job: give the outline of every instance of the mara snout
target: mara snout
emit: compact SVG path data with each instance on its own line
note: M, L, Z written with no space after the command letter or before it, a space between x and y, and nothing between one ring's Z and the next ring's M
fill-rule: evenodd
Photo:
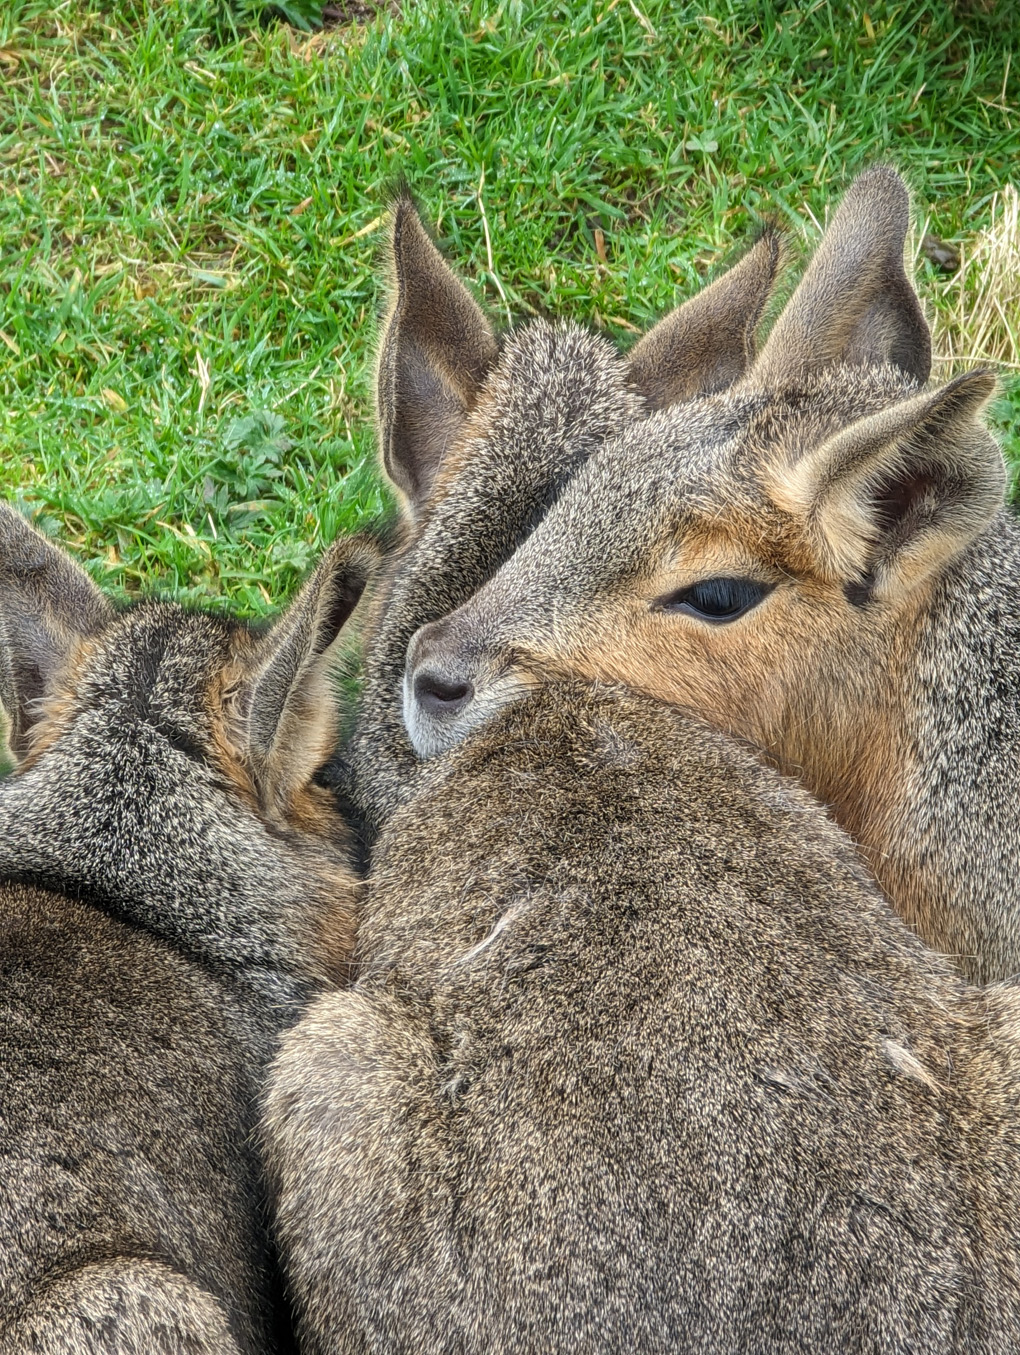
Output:
M403 713L408 735L418 756L426 759L452 747L510 703L534 687L535 680L513 651L487 642L455 614L447 619L422 626L409 644L403 684Z

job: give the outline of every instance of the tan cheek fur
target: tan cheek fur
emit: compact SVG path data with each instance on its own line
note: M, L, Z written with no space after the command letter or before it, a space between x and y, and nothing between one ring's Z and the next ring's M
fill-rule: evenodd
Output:
M28 752L19 765L20 772L29 769L71 726L78 708L76 692L79 688L85 668L98 646L96 640L79 640L72 648L65 664L50 690L40 703L39 715L30 732Z
M715 531L685 539L684 549L628 591L607 600L567 649L557 637L557 652L534 655L545 665L587 678L618 681L661 700L693 709L715 726L758 745L776 766L796 777L829 806L842 826L861 842L872 869L910 921L922 921L929 903L922 882L905 880L897 868L894 847L913 768L913 751L905 737L902 701L924 601L924 588L902 599L896 610L852 607L838 586L812 576L803 568L810 557L802 543L756 540L743 522L733 536ZM773 580L777 587L760 605L735 622L712 625L684 615L658 612L649 604L687 584L713 575ZM759 548L752 556L747 541Z
M350 864L353 854L353 838L329 791L314 784L309 778L332 749L333 720L320 718L326 703L320 703L320 711L300 730L304 740L300 748L288 747L298 762L299 775L289 767L290 776L281 778L287 792L274 806L274 826L303 837L319 887L316 897L308 900L307 916L294 921L310 977L340 987L352 982L356 918L362 884ZM240 663L219 673L205 697L213 736L212 756L217 768L256 817L266 817L250 771L240 751L232 711L232 695L240 681L243 669Z

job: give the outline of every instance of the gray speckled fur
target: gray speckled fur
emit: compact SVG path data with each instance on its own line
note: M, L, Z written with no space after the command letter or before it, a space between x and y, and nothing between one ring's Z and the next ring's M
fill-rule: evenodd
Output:
M375 829L413 784L417 763L403 727L401 697L407 643L420 626L443 616L468 599L512 553L550 505L570 475L597 447L639 414L640 401L627 387L625 364L609 343L573 325L537 321L511 332L485 385L456 470L443 481L417 532L394 566L391 581L377 603L379 620L368 651L357 726L343 753L345 768L334 773L370 826Z
M361 974L353 990L321 998L285 1037L270 1087L265 1129L279 1205L280 1233L308 1355L443 1355L684 1352L688 1355L1006 1355L1019 1346L1017 992L968 989L893 916L846 838L807 794L738 745L679 712L617 690L551 686L511 708L426 769L381 833L358 939Z
M908 717L918 756L902 826L903 853L916 862L936 892L945 948L978 960L973 970L980 979L1020 973L1020 529L1011 511L1003 510L938 583L921 630L913 673L907 674L911 698Z

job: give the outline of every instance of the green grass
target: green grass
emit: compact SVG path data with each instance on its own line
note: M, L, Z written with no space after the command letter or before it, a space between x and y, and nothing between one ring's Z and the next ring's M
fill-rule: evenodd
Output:
M929 228L948 240L967 240L987 222L990 200L1020 161L1020 58L1008 0L990 17L948 5L752 5L743 0L611 0L453 5L449 0L405 0L403 14L313 37L277 25L241 36L217 30L218 0L5 1L0 20L0 488L75 546L103 585L132 593L153 587L260 611L290 591L321 542L380 513L385 502L372 465L371 352L380 293L375 255L389 186L403 173L435 220L448 255L499 315L569 314L627 341L733 252L763 212L806 231L860 165L888 157L907 173ZM1020 415L1018 395L1000 407L1009 454L1020 461L1020 443L1007 426Z

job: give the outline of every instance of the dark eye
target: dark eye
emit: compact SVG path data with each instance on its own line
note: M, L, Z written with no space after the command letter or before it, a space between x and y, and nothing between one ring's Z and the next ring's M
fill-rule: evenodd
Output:
M750 579L720 577L700 581L659 599L654 605L655 609L668 612L681 612L709 622L729 622L743 615L757 605L772 589L774 585Z

